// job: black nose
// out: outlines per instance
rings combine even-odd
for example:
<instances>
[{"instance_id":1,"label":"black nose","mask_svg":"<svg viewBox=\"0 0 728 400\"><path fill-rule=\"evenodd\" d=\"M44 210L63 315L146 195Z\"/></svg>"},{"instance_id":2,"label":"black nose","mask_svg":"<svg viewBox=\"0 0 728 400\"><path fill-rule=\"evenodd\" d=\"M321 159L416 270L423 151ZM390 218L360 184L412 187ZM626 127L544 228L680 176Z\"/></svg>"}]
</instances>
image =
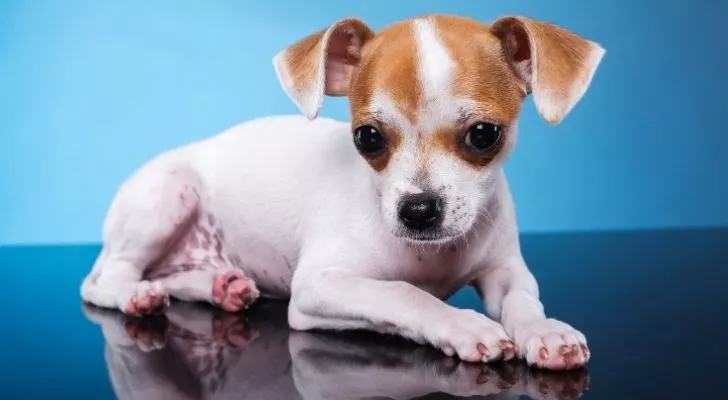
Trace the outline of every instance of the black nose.
<instances>
[{"instance_id":1,"label":"black nose","mask_svg":"<svg viewBox=\"0 0 728 400\"><path fill-rule=\"evenodd\" d=\"M406 227L415 230L425 230L433 227L437 225L441 222L442 210L442 201L438 196L432 193L424 192L422 193L407 195L402 198L399 209L399 218Z\"/></svg>"}]
</instances>

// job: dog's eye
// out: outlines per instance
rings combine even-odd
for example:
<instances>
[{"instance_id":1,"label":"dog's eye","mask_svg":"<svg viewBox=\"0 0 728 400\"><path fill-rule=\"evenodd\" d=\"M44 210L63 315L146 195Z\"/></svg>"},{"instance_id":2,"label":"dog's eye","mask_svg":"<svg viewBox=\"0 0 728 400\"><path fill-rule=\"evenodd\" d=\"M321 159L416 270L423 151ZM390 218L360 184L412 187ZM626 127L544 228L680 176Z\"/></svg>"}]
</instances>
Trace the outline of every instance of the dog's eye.
<instances>
[{"instance_id":1,"label":"dog's eye","mask_svg":"<svg viewBox=\"0 0 728 400\"><path fill-rule=\"evenodd\" d=\"M375 128L369 125L365 125L355 129L354 134L354 141L357 148L363 153L367 155L377 155L385 149L386 141L383 135Z\"/></svg>"},{"instance_id":2,"label":"dog's eye","mask_svg":"<svg viewBox=\"0 0 728 400\"><path fill-rule=\"evenodd\" d=\"M490 123L480 122L471 126L467 131L464 138L465 145L470 148L478 152L484 152L490 150L499 142L501 135L501 127Z\"/></svg>"}]
</instances>

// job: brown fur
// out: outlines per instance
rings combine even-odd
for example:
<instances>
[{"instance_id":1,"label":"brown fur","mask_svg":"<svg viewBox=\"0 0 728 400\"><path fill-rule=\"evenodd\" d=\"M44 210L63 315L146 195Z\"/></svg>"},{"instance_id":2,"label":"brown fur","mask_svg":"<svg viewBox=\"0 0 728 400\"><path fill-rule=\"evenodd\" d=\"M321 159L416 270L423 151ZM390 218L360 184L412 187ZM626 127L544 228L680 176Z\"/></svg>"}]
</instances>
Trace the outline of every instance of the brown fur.
<instances>
[{"instance_id":1,"label":"brown fur","mask_svg":"<svg viewBox=\"0 0 728 400\"><path fill-rule=\"evenodd\" d=\"M449 153L478 169L486 167L495 157L505 142L509 127L514 124L519 114L525 91L511 69L503 53L500 39L492 33L487 25L467 18L450 16L432 16L441 41L455 63L455 74L453 78L453 94L457 97L473 99L475 106L474 112L462 120L460 125L438 130L433 137L432 147ZM464 146L463 141L467 129L474 124L482 121L497 124L503 128L502 137L498 146L491 151L481 154L470 151Z\"/></svg>"},{"instance_id":2,"label":"brown fur","mask_svg":"<svg viewBox=\"0 0 728 400\"><path fill-rule=\"evenodd\" d=\"M387 150L381 155L373 159L366 159L377 172L385 168L401 142L403 134L392 127L382 125L368 108L375 89L383 88L393 100L402 114L409 120L414 122L421 95L421 91L418 83L417 62L417 48L412 36L411 21L405 21L382 30L364 46L361 63L352 76L349 96L353 127L368 124L376 126L388 141Z\"/></svg>"}]
</instances>

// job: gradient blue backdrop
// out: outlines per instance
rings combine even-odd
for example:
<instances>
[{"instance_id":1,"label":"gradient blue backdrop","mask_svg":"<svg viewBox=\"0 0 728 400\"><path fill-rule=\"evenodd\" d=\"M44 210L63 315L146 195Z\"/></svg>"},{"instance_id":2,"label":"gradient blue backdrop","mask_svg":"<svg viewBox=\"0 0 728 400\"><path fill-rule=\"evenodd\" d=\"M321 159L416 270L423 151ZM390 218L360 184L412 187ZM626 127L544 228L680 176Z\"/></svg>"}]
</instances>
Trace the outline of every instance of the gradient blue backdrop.
<instances>
[{"instance_id":1,"label":"gradient blue backdrop","mask_svg":"<svg viewBox=\"0 0 728 400\"><path fill-rule=\"evenodd\" d=\"M520 1L470 0L398 2L390 0L347 1L123 0L1 0L0 9L0 243L98 242L103 216L116 188L133 170L157 152L207 136L247 118L296 111L280 89L271 66L271 56L291 42L320 29L342 16L360 16L376 29L401 18L432 12L456 13L488 21L505 14L519 13L557 23L602 44L608 52L583 100L560 126L550 127L539 119L529 98L521 118L521 141L508 168L523 231L599 230L728 225L728 190L726 184L728 137L722 118L726 112L728 4L716 1L625 0L604 2L524 0ZM346 105L343 99L327 99L323 115L346 119Z\"/></svg>"}]
</instances>

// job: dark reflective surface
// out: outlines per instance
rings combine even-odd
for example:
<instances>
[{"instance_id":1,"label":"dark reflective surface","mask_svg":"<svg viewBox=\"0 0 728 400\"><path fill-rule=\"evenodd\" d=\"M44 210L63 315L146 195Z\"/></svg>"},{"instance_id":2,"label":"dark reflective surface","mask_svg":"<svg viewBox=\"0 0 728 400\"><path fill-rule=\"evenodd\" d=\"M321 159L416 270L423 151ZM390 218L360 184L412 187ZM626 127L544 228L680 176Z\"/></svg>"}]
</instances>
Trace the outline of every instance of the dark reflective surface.
<instances>
[{"instance_id":1,"label":"dark reflective surface","mask_svg":"<svg viewBox=\"0 0 728 400\"><path fill-rule=\"evenodd\" d=\"M116 312L80 305L78 286L98 250L98 246L0 247L0 280L4 319L0 334L0 397L4 399L31 399L53 397L108 399L450 399L454 398L609 399L680 399L725 398L721 385L728 353L728 295L728 230L714 230L570 235L539 235L523 237L524 254L540 282L547 312L580 328L586 334L594 356L587 370L566 373L544 373L516 363L480 365L462 363L430 349L395 338L362 333L289 332L284 303L262 302L245 314L231 315L199 304L175 303L164 317L131 320ZM449 300L453 305L483 310L473 291L466 289Z\"/></svg>"}]
</instances>

